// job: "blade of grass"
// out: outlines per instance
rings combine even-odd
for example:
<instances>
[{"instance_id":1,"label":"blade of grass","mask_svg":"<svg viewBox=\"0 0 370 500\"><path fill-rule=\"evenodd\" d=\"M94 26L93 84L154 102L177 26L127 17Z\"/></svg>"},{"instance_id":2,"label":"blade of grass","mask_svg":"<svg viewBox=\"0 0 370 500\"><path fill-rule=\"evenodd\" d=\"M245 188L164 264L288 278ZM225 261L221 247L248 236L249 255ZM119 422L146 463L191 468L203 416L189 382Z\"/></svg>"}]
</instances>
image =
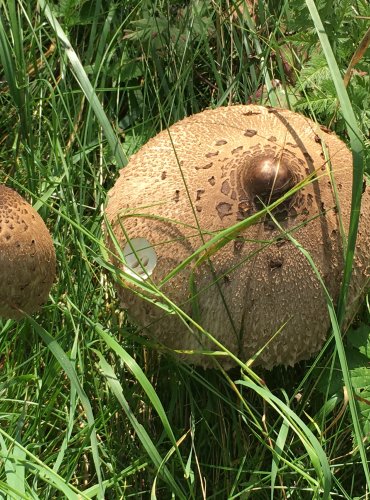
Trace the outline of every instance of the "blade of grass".
<instances>
[{"instance_id":1,"label":"blade of grass","mask_svg":"<svg viewBox=\"0 0 370 500\"><path fill-rule=\"evenodd\" d=\"M203 261L207 259L236 237L241 232L252 225L257 223L262 217L285 201L288 198L301 189L308 182L314 177L315 173L314 171L311 175L299 183L277 200L270 204L268 208L263 208L258 212L224 230L219 232L208 241L202 245L192 254L174 269L162 280L161 285L163 285L198 257L195 265L200 265Z\"/></svg>"},{"instance_id":2,"label":"blade of grass","mask_svg":"<svg viewBox=\"0 0 370 500\"><path fill-rule=\"evenodd\" d=\"M287 422L283 420L276 440L271 469L271 492L270 499L274 500L275 496L275 483L279 468L280 458L282 455L286 442L289 430L289 426ZM288 405L288 398L286 398Z\"/></svg>"},{"instance_id":3,"label":"blade of grass","mask_svg":"<svg viewBox=\"0 0 370 500\"><path fill-rule=\"evenodd\" d=\"M256 27L254 22L250 15L250 14L247 8L243 10L250 33L252 38L256 53L260 57L261 65L261 71L264 77L270 102L272 106L278 106L278 100L276 96L276 92L271 80L266 63L267 58L265 58L260 42L256 32Z\"/></svg>"},{"instance_id":4,"label":"blade of grass","mask_svg":"<svg viewBox=\"0 0 370 500\"><path fill-rule=\"evenodd\" d=\"M239 380L236 383L250 388L262 397L270 406L276 410L290 428L296 433L306 450L317 473L319 483L323 491L322 496L323 499L329 499L331 484L331 473L329 464L326 456L319 442L315 436L299 417L284 403L267 389L259 386L251 381ZM308 481L309 476L305 477Z\"/></svg>"},{"instance_id":5,"label":"blade of grass","mask_svg":"<svg viewBox=\"0 0 370 500\"><path fill-rule=\"evenodd\" d=\"M186 496L182 492L173 476L170 473L167 467L163 465L164 461L158 452L155 445L143 426L137 419L131 410L129 405L124 396L123 389L112 367L107 362L102 354L97 350L93 348L93 352L98 356L100 368L110 388L125 412L143 446L153 463L160 472L164 479L171 487L173 492L181 499L185 500Z\"/></svg>"},{"instance_id":6,"label":"blade of grass","mask_svg":"<svg viewBox=\"0 0 370 500\"><path fill-rule=\"evenodd\" d=\"M17 74L15 66L14 59L9 41L6 35L6 31L4 25L1 12L0 13L0 59L2 64L2 68L4 72L5 78L9 87L9 90L14 102L14 103L19 111L22 107L22 101L16 78L16 74Z\"/></svg>"},{"instance_id":7,"label":"blade of grass","mask_svg":"<svg viewBox=\"0 0 370 500\"><path fill-rule=\"evenodd\" d=\"M68 483L34 455L3 430L0 427L1 443L2 450L4 450L5 443L4 438L10 442L14 447L19 449L22 454L29 458L21 461L16 455L10 453L9 451L4 454L4 451L1 454L3 458L14 463L13 470L17 466L17 462L20 462L23 466L27 468L28 472L33 472L34 474L53 486L63 493L68 500L78 500L82 498L87 498L84 493ZM18 482L15 487L20 488L21 486ZM30 498L29 493L25 498ZM37 496L31 497L32 498L38 498Z\"/></svg>"},{"instance_id":8,"label":"blade of grass","mask_svg":"<svg viewBox=\"0 0 370 500\"><path fill-rule=\"evenodd\" d=\"M337 308L339 325L341 325L344 319L346 298L351 277L353 260L355 249L360 212L364 166L364 157L363 144L361 140L361 134L342 76L340 72L326 32L315 4L313 0L306 0L307 5L321 44L337 93L350 141L353 157L353 179L352 192L351 213L346 256L342 286Z\"/></svg>"},{"instance_id":9,"label":"blade of grass","mask_svg":"<svg viewBox=\"0 0 370 500\"><path fill-rule=\"evenodd\" d=\"M6 483L2 481L0 481L0 500L18 500L22 499L27 500L37 500L40 498L37 496L31 497L30 495L26 495L21 492L17 489L10 486Z\"/></svg>"},{"instance_id":10,"label":"blade of grass","mask_svg":"<svg viewBox=\"0 0 370 500\"><path fill-rule=\"evenodd\" d=\"M130 354L110 335L105 331L101 325L93 322L86 316L84 318L89 324L103 339L106 343L120 358L125 364L130 372L133 374L144 390L156 411L163 425L165 431L172 444L176 449L179 458L183 468L185 471L185 465L183 464L181 455L177 447L176 439L162 404L152 385L141 368ZM75 307L72 303L71 307Z\"/></svg>"},{"instance_id":11,"label":"blade of grass","mask_svg":"<svg viewBox=\"0 0 370 500\"><path fill-rule=\"evenodd\" d=\"M18 2L12 0L7 3L8 10L4 16L0 10L0 59L4 67L4 72L9 88L10 94L13 100L19 118L19 122L16 127L18 134L15 145L16 155L23 154L28 172L29 182L34 189L33 181L34 173L34 159L35 148L32 121L32 115L33 97L30 92L29 79L29 75L25 63L24 50L24 37L22 21ZM10 35L5 34L8 28Z\"/></svg>"},{"instance_id":12,"label":"blade of grass","mask_svg":"<svg viewBox=\"0 0 370 500\"><path fill-rule=\"evenodd\" d=\"M89 400L78 378L73 365L57 341L40 325L31 317L27 316L29 321L35 330L55 357L65 372L78 395L85 411L88 424L90 428L90 434L92 453L93 459L100 488L99 497L104 498L104 490L102 480L101 467L95 425L95 421L91 405Z\"/></svg>"},{"instance_id":13,"label":"blade of grass","mask_svg":"<svg viewBox=\"0 0 370 500\"><path fill-rule=\"evenodd\" d=\"M124 362L130 371L143 388L161 420L167 434L173 445L176 445L176 440L169 422L161 402L152 385L140 367L128 352L112 337L106 333L100 325L94 325L99 334L107 344Z\"/></svg>"},{"instance_id":14,"label":"blade of grass","mask_svg":"<svg viewBox=\"0 0 370 500\"><path fill-rule=\"evenodd\" d=\"M0 434L0 445L2 454L4 457L4 468L7 484L9 488L17 489L17 493L23 498L25 497L25 486L24 467L24 463L25 453L21 448L16 446L13 448L13 452L10 452L7 447L4 438Z\"/></svg>"},{"instance_id":15,"label":"blade of grass","mask_svg":"<svg viewBox=\"0 0 370 500\"><path fill-rule=\"evenodd\" d=\"M92 108L104 132L113 154L119 166L125 166L127 163L127 159L124 153L121 145L116 135L89 79L82 64L72 46L68 38L45 0L38 0L44 14L55 31L61 45L64 49L69 60L76 79Z\"/></svg>"},{"instance_id":16,"label":"blade of grass","mask_svg":"<svg viewBox=\"0 0 370 500\"><path fill-rule=\"evenodd\" d=\"M142 461L139 459L133 462L127 467L114 477L104 481L104 486L107 490L111 486L115 485L117 481L124 481L128 477L147 467L148 467L148 463ZM85 490L84 491L84 495L90 499L98 495L99 485L94 485Z\"/></svg>"},{"instance_id":17,"label":"blade of grass","mask_svg":"<svg viewBox=\"0 0 370 500\"><path fill-rule=\"evenodd\" d=\"M157 498L156 493L157 484L157 480L165 465L171 456L174 454L178 447L178 445L182 443L185 439L189 433L191 431L187 431L178 441L176 444L176 447L172 446L170 450L168 451L161 464L155 476L151 490L151 500L155 500ZM193 494L191 498L194 498Z\"/></svg>"},{"instance_id":18,"label":"blade of grass","mask_svg":"<svg viewBox=\"0 0 370 500\"><path fill-rule=\"evenodd\" d=\"M352 384L350 378L340 330L345 316L346 300L351 277L360 213L364 167L363 145L361 139L361 135L345 85L320 16L313 0L305 0L316 30L331 73L346 124L353 156L353 178L350 222L342 285L336 315L333 303L319 275L317 276L321 282L327 298L327 302L337 347L338 355L344 380L348 394L351 417L365 475L367 485L370 489L370 472L365 449L363 444L362 435L355 402ZM298 247L310 262L315 271L314 263L308 253L297 243Z\"/></svg>"},{"instance_id":19,"label":"blade of grass","mask_svg":"<svg viewBox=\"0 0 370 500\"><path fill-rule=\"evenodd\" d=\"M336 313L334 304L329 292L326 287L324 282L309 252L288 232L284 231L272 214L270 215L274 222L284 234L305 257L308 261L320 284L324 293L333 330L342 373L345 385L347 390L350 410L354 432L359 450L367 484L370 488L370 476L367 458L363 440L359 418L352 385L347 362L346 355L343 344L339 322Z\"/></svg>"}]
</instances>

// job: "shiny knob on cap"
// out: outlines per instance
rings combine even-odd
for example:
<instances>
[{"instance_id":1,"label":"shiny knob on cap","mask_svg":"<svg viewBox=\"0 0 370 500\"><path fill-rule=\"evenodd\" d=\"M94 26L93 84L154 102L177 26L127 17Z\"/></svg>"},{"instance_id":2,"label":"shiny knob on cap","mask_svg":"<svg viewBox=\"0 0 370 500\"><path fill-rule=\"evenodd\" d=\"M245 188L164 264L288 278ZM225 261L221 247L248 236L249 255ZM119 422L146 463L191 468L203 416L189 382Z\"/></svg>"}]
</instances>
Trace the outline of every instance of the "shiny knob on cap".
<instances>
[{"instance_id":1,"label":"shiny knob on cap","mask_svg":"<svg viewBox=\"0 0 370 500\"><path fill-rule=\"evenodd\" d=\"M271 199L276 199L293 187L295 180L295 176L289 163L281 157L265 156L253 159L247 170L245 180L249 190L252 194L262 199L268 198Z\"/></svg>"}]
</instances>

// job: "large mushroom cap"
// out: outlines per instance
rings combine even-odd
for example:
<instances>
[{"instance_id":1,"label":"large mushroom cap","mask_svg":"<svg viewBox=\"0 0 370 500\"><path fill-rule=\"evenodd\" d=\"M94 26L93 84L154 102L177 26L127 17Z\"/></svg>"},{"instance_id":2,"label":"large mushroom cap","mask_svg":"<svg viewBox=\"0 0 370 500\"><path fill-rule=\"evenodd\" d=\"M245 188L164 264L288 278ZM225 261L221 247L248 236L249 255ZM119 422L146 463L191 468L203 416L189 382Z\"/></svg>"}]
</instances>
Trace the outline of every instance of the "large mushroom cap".
<instances>
[{"instance_id":1,"label":"large mushroom cap","mask_svg":"<svg viewBox=\"0 0 370 500\"><path fill-rule=\"evenodd\" d=\"M19 319L26 313L31 314L40 307L42 303L46 301L55 276L56 261L53 243L47 228L39 215L20 195L10 188L0 185L0 316L4 318Z\"/></svg>"},{"instance_id":2,"label":"large mushroom cap","mask_svg":"<svg viewBox=\"0 0 370 500\"><path fill-rule=\"evenodd\" d=\"M115 255L119 244L125 261L114 260L129 274L159 285L166 275L218 232L248 218L276 200L303 181L303 186L257 223L249 226L198 266L188 266L161 286L161 291L241 359L247 360L266 345L256 362L266 367L282 364L290 365L317 352L323 343L330 325L325 297L317 276L304 255L286 235L291 234L311 255L334 301L338 299L342 276L344 247L343 239L348 231L352 182L352 155L343 142L305 117L288 110L240 105L206 111L182 120L156 136L132 157L109 194L106 216L115 234L116 243L107 235L107 244ZM164 345L177 350L215 350L214 344L184 322L136 294L135 286L128 279L119 290L121 301L133 318ZM349 319L369 280L370 234L370 189L365 186L348 310ZM190 362L212 367L212 358L200 354L184 355ZM232 365L231 359L222 357L221 361L226 368Z\"/></svg>"}]
</instances>

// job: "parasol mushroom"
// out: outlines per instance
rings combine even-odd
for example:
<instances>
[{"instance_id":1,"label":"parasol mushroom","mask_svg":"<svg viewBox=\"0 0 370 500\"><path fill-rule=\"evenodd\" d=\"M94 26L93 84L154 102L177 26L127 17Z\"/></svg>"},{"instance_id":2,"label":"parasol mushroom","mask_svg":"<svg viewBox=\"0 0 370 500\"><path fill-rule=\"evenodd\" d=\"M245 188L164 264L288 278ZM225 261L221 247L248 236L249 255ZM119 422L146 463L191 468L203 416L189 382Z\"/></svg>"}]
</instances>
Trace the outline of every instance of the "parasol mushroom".
<instances>
[{"instance_id":1,"label":"parasol mushroom","mask_svg":"<svg viewBox=\"0 0 370 500\"><path fill-rule=\"evenodd\" d=\"M30 314L37 310L46 301L55 276L56 259L52 239L41 217L18 193L4 185L0 185L0 316L4 318L17 319L21 318L25 313Z\"/></svg>"},{"instance_id":2,"label":"parasol mushroom","mask_svg":"<svg viewBox=\"0 0 370 500\"><path fill-rule=\"evenodd\" d=\"M214 343L192 325L143 298L144 291L138 294L140 280L159 286L161 291L233 353L245 361L262 349L254 363L270 368L278 364L291 365L314 354L323 345L330 323L324 292L308 260L290 239L289 234L309 252L334 302L338 299L342 279L344 244L349 225L352 181L352 156L347 147L337 136L305 117L285 109L268 108L255 105L237 105L203 112L184 119L154 137L132 157L109 194L106 216L113 232L114 242L106 230L107 246L117 255L117 243L124 257L112 260L126 272L118 291L121 302L131 316L146 332L165 346L179 352L189 362L207 367L213 365L212 358L200 352L215 350ZM351 317L369 282L370 266L370 189L365 183L352 280L348 300L347 320ZM282 201L270 212L265 213L252 225L246 223L244 229L198 265L189 265L162 284L164 278L202 245L220 232L256 214L282 197ZM233 365L232 358L225 356L217 358L227 368ZM289 196L283 196L297 186L297 190ZM196 351L190 357L188 350Z\"/></svg>"}]
</instances>

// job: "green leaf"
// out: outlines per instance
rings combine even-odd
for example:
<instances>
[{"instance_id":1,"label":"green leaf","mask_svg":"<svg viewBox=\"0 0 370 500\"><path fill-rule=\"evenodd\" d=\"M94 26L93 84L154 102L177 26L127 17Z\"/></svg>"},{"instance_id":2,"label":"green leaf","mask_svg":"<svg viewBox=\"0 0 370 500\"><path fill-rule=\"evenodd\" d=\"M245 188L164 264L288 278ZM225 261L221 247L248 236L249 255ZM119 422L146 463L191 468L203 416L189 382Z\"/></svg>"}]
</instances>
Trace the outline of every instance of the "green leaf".
<instances>
[{"instance_id":1,"label":"green leaf","mask_svg":"<svg viewBox=\"0 0 370 500\"><path fill-rule=\"evenodd\" d=\"M351 378L355 394L355 397L358 409L363 436L369 436L370 432L370 368L367 366L362 366L351 370Z\"/></svg>"},{"instance_id":2,"label":"green leaf","mask_svg":"<svg viewBox=\"0 0 370 500\"><path fill-rule=\"evenodd\" d=\"M363 324L355 330L351 330L347 335L348 341L352 346L357 348L365 356L370 359L370 325Z\"/></svg>"}]
</instances>

